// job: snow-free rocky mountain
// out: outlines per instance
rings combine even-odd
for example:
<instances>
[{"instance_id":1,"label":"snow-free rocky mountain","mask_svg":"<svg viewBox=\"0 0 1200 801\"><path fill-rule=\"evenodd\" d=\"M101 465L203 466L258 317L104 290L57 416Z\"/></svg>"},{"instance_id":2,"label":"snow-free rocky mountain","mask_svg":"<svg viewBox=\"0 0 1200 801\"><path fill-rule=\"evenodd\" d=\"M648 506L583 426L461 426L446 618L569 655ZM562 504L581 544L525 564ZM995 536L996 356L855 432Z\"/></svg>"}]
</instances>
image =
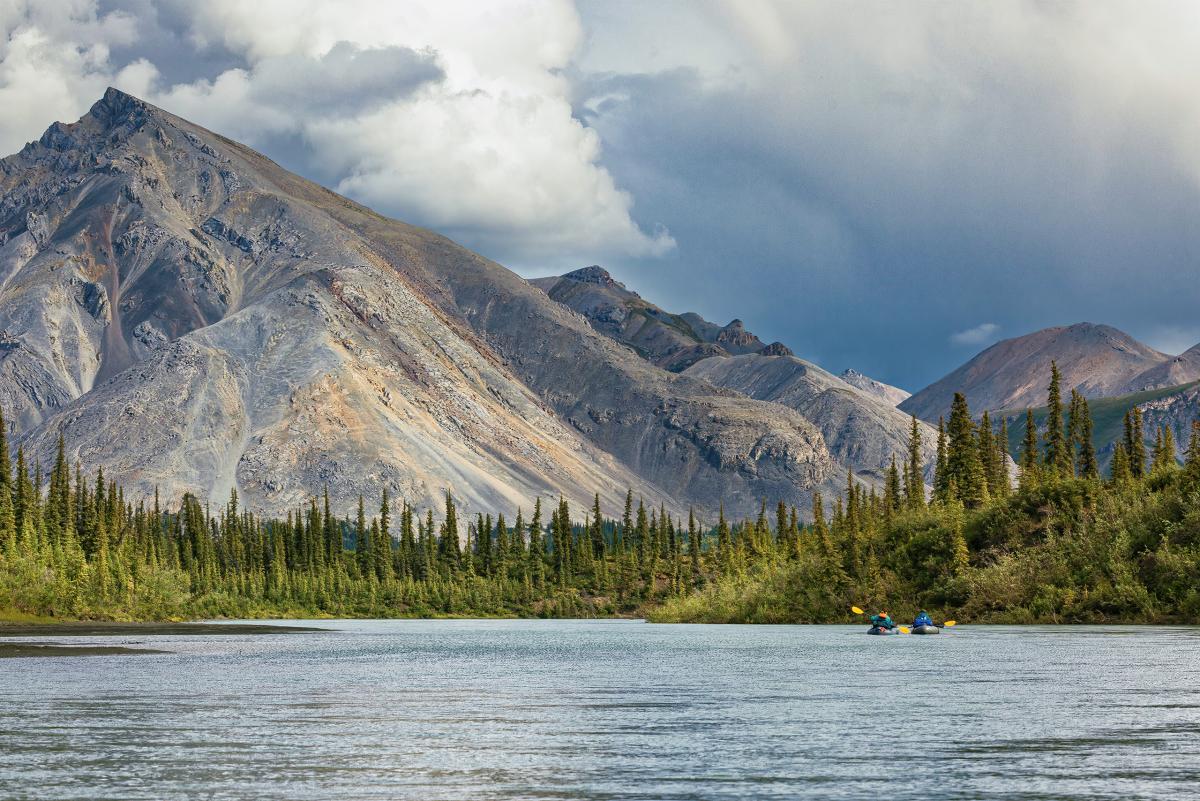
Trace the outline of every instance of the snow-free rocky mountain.
<instances>
[{"instance_id":1,"label":"snow-free rocky mountain","mask_svg":"<svg viewBox=\"0 0 1200 801\"><path fill-rule=\"evenodd\" d=\"M912 417L896 409L892 397L908 397L901 391L851 370L846 373L864 386L852 384L795 355L781 343L766 344L745 329L740 319L721 327L693 313L675 314L661 309L625 287L596 265L558 276L533 280L551 297L585 316L596 329L624 344L649 361L715 385L740 392L750 398L776 403L797 411L819 428L830 452L844 474L847 467L868 483L881 478L894 456L902 462L906 452ZM925 460L930 469L936 453L936 431L921 423Z\"/></svg>"},{"instance_id":2,"label":"snow-free rocky mountain","mask_svg":"<svg viewBox=\"0 0 1200 801\"><path fill-rule=\"evenodd\" d=\"M30 459L49 463L60 431L70 445L69 459L104 465L106 475L148 495L157 486L168 499L189 490L218 501L236 486L248 507L280 514L327 486L338 512L350 511L361 493L375 499L381 486L417 505L436 503L447 488L471 509L510 510L545 494L585 503L598 491L609 514L617 511L628 486L652 503L711 512L720 500L736 515L754 512L762 499L807 507L812 491L842 480L819 428L798 412L663 369L594 329L587 320L510 271L436 234L385 217L290 173L245 147L111 88L79 123L52 125L40 139L0 163L0 402ZM713 344L732 354L753 345L741 331L712 334Z\"/></svg>"},{"instance_id":3,"label":"snow-free rocky mountain","mask_svg":"<svg viewBox=\"0 0 1200 801\"><path fill-rule=\"evenodd\" d=\"M1064 396L1073 388L1090 398L1117 396L1139 391L1169 387L1200 379L1200 345L1179 356L1169 356L1145 345L1113 327L1082 322L1072 326L1049 328L994 344L951 373L899 404L900 409L932 422L949 413L954 392L963 391L973 412L1035 408L1044 405L1053 360L1061 371Z\"/></svg>"},{"instance_id":4,"label":"snow-free rocky mountain","mask_svg":"<svg viewBox=\"0 0 1200 801\"><path fill-rule=\"evenodd\" d=\"M911 393L899 388L874 379L852 368L846 368L838 377L843 381L857 388L886 402L892 406L897 406L912 395Z\"/></svg>"}]
</instances>

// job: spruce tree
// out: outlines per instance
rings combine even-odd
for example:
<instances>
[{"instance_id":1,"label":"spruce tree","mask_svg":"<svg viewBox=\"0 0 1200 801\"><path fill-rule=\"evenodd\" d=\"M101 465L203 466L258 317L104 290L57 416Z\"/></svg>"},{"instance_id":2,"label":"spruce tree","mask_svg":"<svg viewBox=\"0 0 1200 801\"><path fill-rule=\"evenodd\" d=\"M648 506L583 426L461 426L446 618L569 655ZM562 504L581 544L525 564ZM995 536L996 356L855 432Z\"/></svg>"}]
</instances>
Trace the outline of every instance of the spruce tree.
<instances>
[{"instance_id":1,"label":"spruce tree","mask_svg":"<svg viewBox=\"0 0 1200 801\"><path fill-rule=\"evenodd\" d=\"M920 425L915 415L911 415L908 443L907 459L904 475L904 482L905 502L909 509L919 509L925 506L925 488Z\"/></svg>"},{"instance_id":2,"label":"spruce tree","mask_svg":"<svg viewBox=\"0 0 1200 801\"><path fill-rule=\"evenodd\" d=\"M1133 478L1138 479L1144 477L1146 464L1146 452L1141 409L1135 406L1126 413L1124 421L1124 446L1128 460L1130 473Z\"/></svg>"},{"instance_id":3,"label":"spruce tree","mask_svg":"<svg viewBox=\"0 0 1200 801\"><path fill-rule=\"evenodd\" d=\"M355 546L356 560L360 577L374 576L371 539L365 516L364 499L361 493L358 498L358 503L355 530Z\"/></svg>"},{"instance_id":4,"label":"spruce tree","mask_svg":"<svg viewBox=\"0 0 1200 801\"><path fill-rule=\"evenodd\" d=\"M5 491L11 494L12 488L12 481L11 474L12 470L8 440L7 424L4 417L2 408L0 408L0 491Z\"/></svg>"},{"instance_id":5,"label":"spruce tree","mask_svg":"<svg viewBox=\"0 0 1200 801\"><path fill-rule=\"evenodd\" d=\"M900 510L902 505L902 495L900 474L893 454L887 474L885 484L884 501L885 511L889 515ZM780 505L781 515L784 507L781 501Z\"/></svg>"},{"instance_id":6,"label":"spruce tree","mask_svg":"<svg viewBox=\"0 0 1200 801\"><path fill-rule=\"evenodd\" d=\"M689 551L691 564L692 578L694 583L699 581L702 571L702 548L699 529L696 522L693 510L689 507L688 533Z\"/></svg>"},{"instance_id":7,"label":"spruce tree","mask_svg":"<svg viewBox=\"0 0 1200 801\"><path fill-rule=\"evenodd\" d=\"M1191 427L1191 433L1187 453L1185 465L1185 472L1189 479L1196 481L1200 481L1200 420L1193 420Z\"/></svg>"},{"instance_id":8,"label":"spruce tree","mask_svg":"<svg viewBox=\"0 0 1200 801\"><path fill-rule=\"evenodd\" d=\"M1088 401L1081 395L1079 396L1078 413L1080 418L1078 440L1079 448L1077 464L1079 476L1086 479L1094 479L1099 477L1099 466L1095 446L1093 441L1094 433L1093 422Z\"/></svg>"},{"instance_id":9,"label":"spruce tree","mask_svg":"<svg viewBox=\"0 0 1200 801\"><path fill-rule=\"evenodd\" d=\"M621 525L620 534L621 539L618 550L625 550L633 546L632 497L632 490L627 488L627 493L625 501Z\"/></svg>"},{"instance_id":10,"label":"spruce tree","mask_svg":"<svg viewBox=\"0 0 1200 801\"><path fill-rule=\"evenodd\" d=\"M949 471L946 432L944 418L939 417L934 482L934 500L942 504L949 500L949 493L951 476Z\"/></svg>"},{"instance_id":11,"label":"spruce tree","mask_svg":"<svg viewBox=\"0 0 1200 801\"><path fill-rule=\"evenodd\" d=\"M993 430L989 412L985 410L982 415L978 428L978 434L977 439L979 455L979 460L982 465L985 485L989 494L999 494L998 489L1001 479L1000 475L1001 465L998 461L995 441L996 436Z\"/></svg>"},{"instance_id":12,"label":"spruce tree","mask_svg":"<svg viewBox=\"0 0 1200 801\"><path fill-rule=\"evenodd\" d=\"M1025 427L1022 443L1020 471L1021 486L1027 486L1037 481L1038 474L1038 445L1037 428L1032 410L1027 408L1026 412Z\"/></svg>"},{"instance_id":13,"label":"spruce tree","mask_svg":"<svg viewBox=\"0 0 1200 801\"><path fill-rule=\"evenodd\" d=\"M720 503L719 510L717 548L717 554L718 568L722 575L727 575L732 571L733 557L733 546L730 528L725 516L723 502Z\"/></svg>"},{"instance_id":14,"label":"spruce tree","mask_svg":"<svg viewBox=\"0 0 1200 801\"><path fill-rule=\"evenodd\" d=\"M1011 481L1009 469L1009 436L1007 418L1002 418L999 434L995 439L995 462L998 472L997 477L998 481L994 491L999 498L1007 497L1011 491Z\"/></svg>"},{"instance_id":15,"label":"spruce tree","mask_svg":"<svg viewBox=\"0 0 1200 801\"><path fill-rule=\"evenodd\" d=\"M1051 361L1051 380L1048 392L1047 415L1045 436L1045 462L1047 474L1058 477L1065 476L1068 471L1070 460L1066 437L1063 428L1063 411L1061 395L1061 377L1055 361Z\"/></svg>"},{"instance_id":16,"label":"spruce tree","mask_svg":"<svg viewBox=\"0 0 1200 801\"><path fill-rule=\"evenodd\" d=\"M603 528L603 521L598 491L594 497L592 512L592 528L590 534L590 538L593 557L602 559L605 557L607 549Z\"/></svg>"},{"instance_id":17,"label":"spruce tree","mask_svg":"<svg viewBox=\"0 0 1200 801\"><path fill-rule=\"evenodd\" d=\"M1151 473L1160 474L1172 471L1177 467L1174 436L1169 426L1158 426L1156 430L1154 447L1152 453L1152 460Z\"/></svg>"},{"instance_id":18,"label":"spruce tree","mask_svg":"<svg viewBox=\"0 0 1200 801\"><path fill-rule=\"evenodd\" d=\"M949 438L946 461L948 473L957 490L957 499L970 508L978 507L987 500L988 496L983 467L980 462L978 441L965 396L961 393L955 393L947 433Z\"/></svg>"},{"instance_id":19,"label":"spruce tree","mask_svg":"<svg viewBox=\"0 0 1200 801\"><path fill-rule=\"evenodd\" d=\"M1114 452L1111 465L1111 478L1113 483L1117 485L1122 485L1129 482L1132 478L1132 474L1127 450L1124 443L1117 443L1114 448Z\"/></svg>"}]
</instances>

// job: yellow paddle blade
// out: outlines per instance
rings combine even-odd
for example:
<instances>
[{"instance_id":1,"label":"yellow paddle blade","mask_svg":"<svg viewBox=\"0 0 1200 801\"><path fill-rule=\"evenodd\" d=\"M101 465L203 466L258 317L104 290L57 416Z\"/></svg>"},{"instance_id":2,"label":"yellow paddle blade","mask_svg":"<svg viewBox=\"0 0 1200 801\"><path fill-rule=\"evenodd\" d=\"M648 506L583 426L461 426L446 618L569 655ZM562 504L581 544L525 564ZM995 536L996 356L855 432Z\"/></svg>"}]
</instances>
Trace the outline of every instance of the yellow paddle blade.
<instances>
[{"instance_id":1,"label":"yellow paddle blade","mask_svg":"<svg viewBox=\"0 0 1200 801\"><path fill-rule=\"evenodd\" d=\"M851 609L852 612L859 615L864 614L864 611L860 608L856 606L852 606Z\"/></svg>"},{"instance_id":2,"label":"yellow paddle blade","mask_svg":"<svg viewBox=\"0 0 1200 801\"><path fill-rule=\"evenodd\" d=\"M952 627L956 625L956 621L952 620L947 620L949 621L944 621L942 625L945 627Z\"/></svg>"},{"instance_id":3,"label":"yellow paddle blade","mask_svg":"<svg viewBox=\"0 0 1200 801\"><path fill-rule=\"evenodd\" d=\"M898 626L899 631L904 634L910 634L911 632L909 628L904 626Z\"/></svg>"}]
</instances>

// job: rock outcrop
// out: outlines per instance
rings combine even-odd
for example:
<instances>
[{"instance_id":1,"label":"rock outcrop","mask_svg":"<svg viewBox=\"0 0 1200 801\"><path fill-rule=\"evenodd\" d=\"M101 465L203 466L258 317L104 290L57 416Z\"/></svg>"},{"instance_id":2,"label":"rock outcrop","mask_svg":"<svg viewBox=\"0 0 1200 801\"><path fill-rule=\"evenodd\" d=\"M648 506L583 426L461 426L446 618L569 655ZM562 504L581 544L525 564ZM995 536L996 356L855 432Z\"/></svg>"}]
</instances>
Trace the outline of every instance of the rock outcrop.
<instances>
[{"instance_id":1,"label":"rock outcrop","mask_svg":"<svg viewBox=\"0 0 1200 801\"><path fill-rule=\"evenodd\" d=\"M1155 365L1132 379L1122 388L1122 392L1130 393L1176 386L1200 380L1200 343L1181 354Z\"/></svg>"},{"instance_id":2,"label":"rock outcrop","mask_svg":"<svg viewBox=\"0 0 1200 801\"><path fill-rule=\"evenodd\" d=\"M534 279L530 282L545 291L550 297L584 316L596 330L633 349L636 353L657 365L672 372L681 372L695 362L712 356L758 352L768 347L745 328L741 320L735 319L725 326L714 324L693 313L679 315L665 311L618 282L604 268L593 265L558 276Z\"/></svg>"},{"instance_id":3,"label":"rock outcrop","mask_svg":"<svg viewBox=\"0 0 1200 801\"><path fill-rule=\"evenodd\" d=\"M851 368L847 368L838 376L841 380L872 396L881 400L892 406L897 406L911 396L906 390L879 381Z\"/></svg>"},{"instance_id":4,"label":"rock outcrop","mask_svg":"<svg viewBox=\"0 0 1200 801\"><path fill-rule=\"evenodd\" d=\"M820 429L830 451L836 461L863 477L881 479L894 456L901 466L906 454L912 418L885 402L852 386L815 365L793 356L748 355L707 359L693 365L684 373L723 387L735 389L752 398L774 402L796 410ZM920 422L927 477L931 480L936 450L936 430Z\"/></svg>"}]
</instances>

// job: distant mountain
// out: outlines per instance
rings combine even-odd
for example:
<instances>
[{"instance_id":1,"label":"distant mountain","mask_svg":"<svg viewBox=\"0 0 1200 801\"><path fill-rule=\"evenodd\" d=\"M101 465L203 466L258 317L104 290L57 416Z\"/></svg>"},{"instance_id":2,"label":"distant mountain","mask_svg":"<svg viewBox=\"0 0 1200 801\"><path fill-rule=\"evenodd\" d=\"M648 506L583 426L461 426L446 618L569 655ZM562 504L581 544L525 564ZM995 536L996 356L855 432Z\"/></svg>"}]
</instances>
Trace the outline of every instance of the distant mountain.
<instances>
[{"instance_id":1,"label":"distant mountain","mask_svg":"<svg viewBox=\"0 0 1200 801\"><path fill-rule=\"evenodd\" d=\"M1023 336L1005 340L991 346L951 373L902 402L898 408L931 422L948 413L954 392L964 392L973 412L978 414L985 410L1013 410L1045 404L1052 360L1056 362L1062 375L1064 395L1074 388L1090 398L1118 395L1132 390L1167 386L1200 377L1194 357L1178 363L1170 356L1153 349L1112 327L1087 323L1081 323L1066 327L1048 328Z\"/></svg>"},{"instance_id":2,"label":"distant mountain","mask_svg":"<svg viewBox=\"0 0 1200 801\"><path fill-rule=\"evenodd\" d=\"M893 406L897 406L912 395L910 393L897 387L884 383L865 375L849 367L838 376L841 380Z\"/></svg>"},{"instance_id":3,"label":"distant mountain","mask_svg":"<svg viewBox=\"0 0 1200 801\"><path fill-rule=\"evenodd\" d=\"M1093 421L1093 443L1101 459L1102 466L1107 467L1113 452L1113 444L1124 437L1124 415L1136 406L1143 412L1146 445L1152 444L1157 429L1162 426L1170 427L1175 438L1177 457L1182 461L1189 441L1192 421L1200 418L1200 380L1187 384L1089 400L1089 408ZM1007 416L1010 450L1017 456L1025 431L1025 410L1012 410ZM1048 408L1042 406L1032 409L1036 427L1043 432Z\"/></svg>"},{"instance_id":4,"label":"distant mountain","mask_svg":"<svg viewBox=\"0 0 1200 801\"><path fill-rule=\"evenodd\" d=\"M894 456L901 466L906 454L912 418L888 403L851 385L813 364L793 356L747 355L709 358L694 364L684 374L737 390L753 398L775 402L797 410L819 428L835 460L860 475L882 478ZM932 464L936 454L936 430L921 422L923 455L932 479Z\"/></svg>"},{"instance_id":5,"label":"distant mountain","mask_svg":"<svg viewBox=\"0 0 1200 801\"><path fill-rule=\"evenodd\" d=\"M652 363L671 371L680 372L701 359L716 355L733 355L758 352L769 346L775 354L787 350L780 342L768 346L747 330L741 320L735 319L724 327L710 322L694 313L672 314L645 300L616 280L603 268L593 265L558 276L532 279L531 283L542 289L552 298L586 317L595 329L630 347Z\"/></svg>"},{"instance_id":6,"label":"distant mountain","mask_svg":"<svg viewBox=\"0 0 1200 801\"><path fill-rule=\"evenodd\" d=\"M0 400L30 461L51 464L60 431L71 446L69 461L97 465L131 492L175 498L189 490L220 504L235 487L248 508L281 516L327 486L338 514L387 487L394 498L429 506L449 490L468 508L507 511L545 494L587 504L596 492L610 514L620 508L627 486L654 503L713 511L722 500L733 515L750 514L764 497L807 508L812 491L836 477L837 469L818 429L797 412L660 369L629 351L507 269L431 232L387 218L296 176L249 148L111 89L77 124L53 124L39 140L0 162ZM724 326L707 343L726 350L762 347L738 326Z\"/></svg>"},{"instance_id":7,"label":"distant mountain","mask_svg":"<svg viewBox=\"0 0 1200 801\"><path fill-rule=\"evenodd\" d=\"M1173 357L1148 369L1127 383L1123 389L1129 393L1179 385L1200 379L1200 343L1178 356Z\"/></svg>"},{"instance_id":8,"label":"distant mountain","mask_svg":"<svg viewBox=\"0 0 1200 801\"><path fill-rule=\"evenodd\" d=\"M676 314L664 310L628 289L597 265L560 276L532 280L553 298L586 317L596 329L629 346L651 362L722 388L735 390L753 399L774 402L798 411L821 431L827 447L842 469L849 468L864 478L881 478L893 455L903 461L912 419L878 394L902 391L854 373L869 389L863 390L802 359L781 343L765 345L736 319L725 327L708 322L694 313ZM936 430L922 425L924 456L931 463L936 453Z\"/></svg>"}]
</instances>

